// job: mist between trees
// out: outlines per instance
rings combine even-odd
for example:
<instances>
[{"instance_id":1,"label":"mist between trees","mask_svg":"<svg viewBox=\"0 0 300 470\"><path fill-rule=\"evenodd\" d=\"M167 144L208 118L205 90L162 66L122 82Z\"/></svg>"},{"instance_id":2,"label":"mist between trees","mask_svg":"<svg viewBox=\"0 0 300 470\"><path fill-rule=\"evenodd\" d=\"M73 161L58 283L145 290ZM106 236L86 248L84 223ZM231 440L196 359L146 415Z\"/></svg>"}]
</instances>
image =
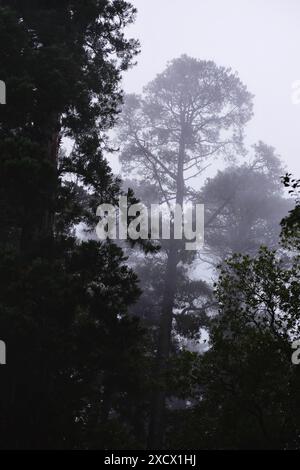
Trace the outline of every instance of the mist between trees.
<instances>
[{"instance_id":1,"label":"mist between trees","mask_svg":"<svg viewBox=\"0 0 300 470\"><path fill-rule=\"evenodd\" d=\"M0 104L6 104L6 87L5 83L1 80L0 81Z\"/></svg>"},{"instance_id":2,"label":"mist between trees","mask_svg":"<svg viewBox=\"0 0 300 470\"><path fill-rule=\"evenodd\" d=\"M249 148L244 145L245 126L253 117L253 97L235 71L210 61L183 55L174 59L155 77L151 77L142 94L123 94L120 85L123 72L133 65L140 48L138 41L123 34L127 26L135 20L136 10L124 0L0 1L0 74L7 86L7 104L0 107L0 254L0 334L10 354L1 368L1 448L6 449L299 449L300 428L300 368L292 362L293 344L300 338L299 229L299 181L288 174L272 145L258 140ZM204 205L205 243L196 249L186 249L187 239L176 236L176 207ZM127 201L125 231L134 223L135 237L98 240L95 228L109 206L115 208L121 198ZM150 233L140 237L141 221L133 220L141 203L148 208L152 203L169 215L170 237L153 240ZM120 159L122 178L113 174L106 159L108 153Z\"/></svg>"}]
</instances>

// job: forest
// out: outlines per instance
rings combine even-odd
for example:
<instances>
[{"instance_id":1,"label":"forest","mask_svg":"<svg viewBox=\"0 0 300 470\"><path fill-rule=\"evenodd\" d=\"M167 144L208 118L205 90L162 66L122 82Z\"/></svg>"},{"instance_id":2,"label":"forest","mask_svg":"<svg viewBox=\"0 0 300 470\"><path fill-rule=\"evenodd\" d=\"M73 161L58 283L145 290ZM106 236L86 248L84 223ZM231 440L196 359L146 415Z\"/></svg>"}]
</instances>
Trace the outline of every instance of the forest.
<instances>
[{"instance_id":1,"label":"forest","mask_svg":"<svg viewBox=\"0 0 300 470\"><path fill-rule=\"evenodd\" d=\"M122 78L137 66L143 45L129 33L139 14L134 5L125 0L0 0L0 78L5 87L6 99L0 98L0 444L1 450L68 450L229 449L300 450L300 178L287 166L273 144L260 138L248 145L247 127L255 114L254 97L249 86L230 65L184 53L172 58L159 73L147 77L142 92L125 92ZM120 213L119 201L127 201L125 226L119 221L112 231L106 230L108 207L116 208L112 216ZM183 225L176 208L191 207L192 238L177 236ZM142 209L152 205L161 210L155 231ZM197 244L198 228L196 207L203 208L204 240ZM170 222L169 232L161 235L165 215ZM114 171L112 162L118 160L119 170ZM106 235L100 238L100 222ZM196 241L190 250L186 242Z\"/></svg>"}]
</instances>

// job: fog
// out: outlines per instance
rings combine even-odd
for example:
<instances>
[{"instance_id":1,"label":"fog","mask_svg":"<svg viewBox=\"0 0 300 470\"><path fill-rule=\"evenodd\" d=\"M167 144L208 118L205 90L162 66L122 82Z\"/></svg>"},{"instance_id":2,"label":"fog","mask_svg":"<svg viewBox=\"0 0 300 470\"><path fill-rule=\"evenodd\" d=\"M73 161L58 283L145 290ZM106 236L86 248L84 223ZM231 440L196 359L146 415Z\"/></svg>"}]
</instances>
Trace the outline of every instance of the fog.
<instances>
[{"instance_id":1,"label":"fog","mask_svg":"<svg viewBox=\"0 0 300 470\"><path fill-rule=\"evenodd\" d=\"M292 83L300 79L299 45L300 41L300 2L296 0L207 0L133 0L133 5L137 8L138 12L135 24L128 28L128 36L138 38L141 44L141 52L137 59L137 65L125 74L123 84L125 91L139 93L146 84L165 68L168 61L184 53L195 58L215 61L217 65L229 67L236 71L251 93L255 95L254 102L254 116L246 128L246 142L250 145L260 139L275 147L290 172L300 174L300 141L299 137L300 123L300 106L292 103Z\"/></svg>"}]
</instances>

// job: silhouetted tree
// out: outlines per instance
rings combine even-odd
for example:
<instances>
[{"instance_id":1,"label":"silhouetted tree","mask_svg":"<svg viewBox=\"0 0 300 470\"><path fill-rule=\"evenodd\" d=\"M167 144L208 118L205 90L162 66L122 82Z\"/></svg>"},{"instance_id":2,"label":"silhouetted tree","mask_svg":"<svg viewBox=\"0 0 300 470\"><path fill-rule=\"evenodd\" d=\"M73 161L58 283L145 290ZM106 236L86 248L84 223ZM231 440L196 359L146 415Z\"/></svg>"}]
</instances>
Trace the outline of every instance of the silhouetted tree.
<instances>
[{"instance_id":1,"label":"silhouetted tree","mask_svg":"<svg viewBox=\"0 0 300 470\"><path fill-rule=\"evenodd\" d=\"M137 50L137 42L124 38L124 27L133 21L135 12L131 5L123 0L53 1L32 0L27 2L1 0L0 5L0 74L7 86L7 105L0 108L0 206L1 224L0 247L0 332L7 345L7 365L1 368L1 448L27 449L50 448L98 448L139 446L141 439L136 396L141 393L147 379L145 356L146 341L144 333L136 319L127 317L127 309L139 296L137 277L128 267L121 249L111 242L83 241L76 237L76 227L84 225L88 230L95 227L97 205L103 202L115 203L120 193L120 183L112 174L103 156L106 145L106 132L114 123L122 98L120 87L121 73L130 65ZM66 137L71 138L72 150L64 152L62 148Z\"/></svg>"},{"instance_id":2,"label":"silhouetted tree","mask_svg":"<svg viewBox=\"0 0 300 470\"><path fill-rule=\"evenodd\" d=\"M127 97L120 121L120 139L123 144L121 159L124 167L143 178L154 182L160 195L160 201L169 207L172 213L172 201L182 206L185 200L193 198L193 192L189 186L189 180L203 173L207 167L209 159L219 156L228 157L242 150L243 127L251 115L251 96L239 79L231 70L216 66L213 62L193 59L183 55L169 64L165 71L160 74L145 88L143 96L131 95ZM171 346L171 335L174 303L177 280L177 266L183 255L182 245L172 238L168 244L166 267L164 274L164 290L162 298L159 333L156 373L159 381L165 372ZM154 396L149 439L149 447L160 448L163 444L164 424L163 419L166 394L160 384Z\"/></svg>"}]
</instances>

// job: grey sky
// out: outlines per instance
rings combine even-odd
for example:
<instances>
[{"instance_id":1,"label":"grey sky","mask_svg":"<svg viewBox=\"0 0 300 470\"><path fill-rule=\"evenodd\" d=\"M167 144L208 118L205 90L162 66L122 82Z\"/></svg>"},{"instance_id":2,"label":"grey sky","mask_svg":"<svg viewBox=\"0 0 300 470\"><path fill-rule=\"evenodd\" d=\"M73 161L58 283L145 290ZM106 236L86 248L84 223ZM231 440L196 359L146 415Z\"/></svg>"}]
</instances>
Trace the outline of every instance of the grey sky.
<instances>
[{"instance_id":1,"label":"grey sky","mask_svg":"<svg viewBox=\"0 0 300 470\"><path fill-rule=\"evenodd\" d=\"M143 86L165 67L168 61L185 53L197 58L214 60L217 64L227 66L237 71L240 77L254 96L254 116L246 131L248 144L261 140L275 147L290 171L300 178L300 105L291 104L292 82L300 79L300 0L130 0L138 9L137 22L129 28L128 32L131 37L137 37L141 43L142 51L138 58L138 64L126 74L123 85L126 92L141 92Z\"/></svg>"}]
</instances>

